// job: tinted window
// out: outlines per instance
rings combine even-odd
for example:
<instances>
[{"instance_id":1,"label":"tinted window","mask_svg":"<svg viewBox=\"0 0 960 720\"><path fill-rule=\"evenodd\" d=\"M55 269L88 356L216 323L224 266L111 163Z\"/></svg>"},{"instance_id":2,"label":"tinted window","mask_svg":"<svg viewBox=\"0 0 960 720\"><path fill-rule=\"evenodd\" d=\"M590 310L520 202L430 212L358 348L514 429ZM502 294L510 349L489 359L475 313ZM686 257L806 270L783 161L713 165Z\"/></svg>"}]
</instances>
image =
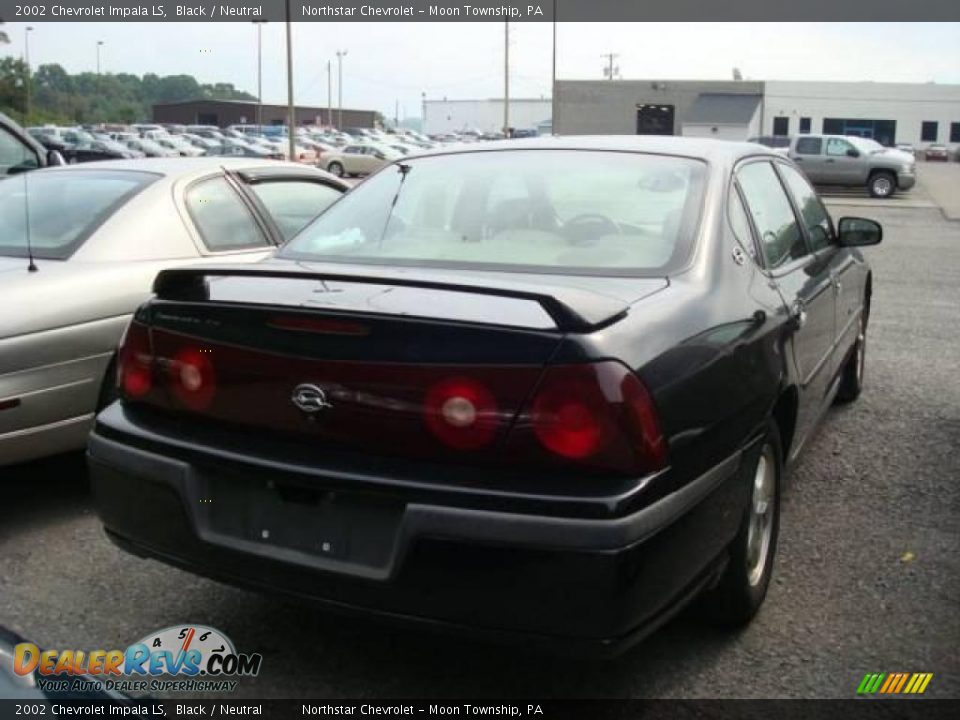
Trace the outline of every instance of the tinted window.
<instances>
[{"instance_id":1,"label":"tinted window","mask_svg":"<svg viewBox=\"0 0 960 720\"><path fill-rule=\"evenodd\" d=\"M936 142L938 135L938 123L935 121L922 121L921 136L921 141L930 142Z\"/></svg>"},{"instance_id":2,"label":"tinted window","mask_svg":"<svg viewBox=\"0 0 960 720\"><path fill-rule=\"evenodd\" d=\"M689 248L699 218L705 167L700 161L642 154L560 150L519 150L515 151L465 153L418 158L382 172L358 186L289 243L282 254L291 257L391 264L516 268L575 269L632 272L664 268Z\"/></svg>"},{"instance_id":3,"label":"tinted window","mask_svg":"<svg viewBox=\"0 0 960 720\"><path fill-rule=\"evenodd\" d=\"M738 174L738 180L743 191L750 214L761 238L761 248L768 267L775 268L793 259L801 257L807 252L800 229L787 196L772 166L764 161L744 166Z\"/></svg>"},{"instance_id":4,"label":"tinted window","mask_svg":"<svg viewBox=\"0 0 960 720\"><path fill-rule=\"evenodd\" d=\"M837 138L827 138L826 153L829 156L845 156L849 150L855 149L851 143L843 139Z\"/></svg>"},{"instance_id":5,"label":"tinted window","mask_svg":"<svg viewBox=\"0 0 960 720\"><path fill-rule=\"evenodd\" d=\"M29 236L34 255L40 258L67 259L103 221L156 177L146 173L115 171L84 171L45 170L10 177L0 182L0 216L3 220L0 235L0 255L26 256L27 234L26 212L29 205Z\"/></svg>"},{"instance_id":6,"label":"tinted window","mask_svg":"<svg viewBox=\"0 0 960 720\"><path fill-rule=\"evenodd\" d=\"M268 244L249 210L224 177L217 177L194 184L188 191L185 200L189 212L207 248L213 251L226 251L260 247Z\"/></svg>"},{"instance_id":7,"label":"tinted window","mask_svg":"<svg viewBox=\"0 0 960 720\"><path fill-rule=\"evenodd\" d=\"M34 152L18 138L10 133L4 128L0 128L0 177L6 176L12 168L39 168L39 160Z\"/></svg>"},{"instance_id":8,"label":"tinted window","mask_svg":"<svg viewBox=\"0 0 960 720\"><path fill-rule=\"evenodd\" d=\"M806 179L792 167L781 164L779 167L784 180L800 211L802 221L807 229L812 249L816 251L827 247L831 244L833 237L832 223L828 214L815 192Z\"/></svg>"},{"instance_id":9,"label":"tinted window","mask_svg":"<svg viewBox=\"0 0 960 720\"><path fill-rule=\"evenodd\" d=\"M251 186L278 226L285 240L292 237L331 204L342 195L340 191L322 183L290 180L257 183Z\"/></svg>"},{"instance_id":10,"label":"tinted window","mask_svg":"<svg viewBox=\"0 0 960 720\"><path fill-rule=\"evenodd\" d=\"M822 139L818 137L811 137L809 138L798 138L796 146L796 151L798 154L819 155L822 150Z\"/></svg>"}]
</instances>

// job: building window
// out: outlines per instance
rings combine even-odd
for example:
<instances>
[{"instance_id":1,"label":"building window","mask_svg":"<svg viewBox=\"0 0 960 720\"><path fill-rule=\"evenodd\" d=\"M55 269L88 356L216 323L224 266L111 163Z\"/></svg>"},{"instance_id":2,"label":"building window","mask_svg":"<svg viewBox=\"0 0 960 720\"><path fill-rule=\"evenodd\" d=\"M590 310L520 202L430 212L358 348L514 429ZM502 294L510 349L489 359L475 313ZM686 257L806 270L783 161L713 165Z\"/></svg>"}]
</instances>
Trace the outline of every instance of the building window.
<instances>
[{"instance_id":1,"label":"building window","mask_svg":"<svg viewBox=\"0 0 960 720\"><path fill-rule=\"evenodd\" d=\"M896 129L896 121L879 119L858 119L824 118L823 123L823 133L828 134L854 136L872 139L885 146L891 146L895 145Z\"/></svg>"},{"instance_id":2,"label":"building window","mask_svg":"<svg viewBox=\"0 0 960 720\"><path fill-rule=\"evenodd\" d=\"M799 134L809 134L811 131L811 117L801 117L799 123Z\"/></svg>"},{"instance_id":3,"label":"building window","mask_svg":"<svg viewBox=\"0 0 960 720\"><path fill-rule=\"evenodd\" d=\"M675 105L670 105L637 104L637 135L674 135Z\"/></svg>"},{"instance_id":4,"label":"building window","mask_svg":"<svg viewBox=\"0 0 960 720\"><path fill-rule=\"evenodd\" d=\"M773 120L773 136L785 136L789 135L789 117L775 117Z\"/></svg>"},{"instance_id":5,"label":"building window","mask_svg":"<svg viewBox=\"0 0 960 720\"><path fill-rule=\"evenodd\" d=\"M936 142L938 134L938 122L934 121L923 121L921 131L921 141L928 142Z\"/></svg>"},{"instance_id":6,"label":"building window","mask_svg":"<svg viewBox=\"0 0 960 720\"><path fill-rule=\"evenodd\" d=\"M950 142L960 142L960 122L952 122L950 126Z\"/></svg>"}]
</instances>

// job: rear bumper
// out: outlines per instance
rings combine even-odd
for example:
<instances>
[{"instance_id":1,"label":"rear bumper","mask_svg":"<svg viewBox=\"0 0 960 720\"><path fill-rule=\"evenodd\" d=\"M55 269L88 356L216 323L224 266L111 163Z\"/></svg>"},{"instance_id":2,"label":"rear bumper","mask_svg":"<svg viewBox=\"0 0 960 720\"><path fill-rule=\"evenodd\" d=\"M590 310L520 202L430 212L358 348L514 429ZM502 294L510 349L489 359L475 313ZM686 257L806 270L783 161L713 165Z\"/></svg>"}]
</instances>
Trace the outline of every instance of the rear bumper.
<instances>
[{"instance_id":1,"label":"rear bumper","mask_svg":"<svg viewBox=\"0 0 960 720\"><path fill-rule=\"evenodd\" d=\"M90 474L100 515L111 539L125 549L231 583L309 600L333 609L354 611L497 638L523 637L523 641L614 654L656 628L716 575L726 545L735 533L746 497L743 483L736 482L742 454L738 452L680 490L626 516L606 519L571 518L412 502L386 505L375 511L351 509L349 497L330 501L351 518L347 530L330 529L336 517L323 509L328 500L294 511L300 528L318 533L311 542L278 542L285 529L272 525L272 534L261 537L258 522L231 525L231 518L258 513L271 499L270 481L262 481L261 462L251 457L249 472L212 477L210 468L175 446L162 446L153 435L149 449L135 427L116 404L101 415L89 445Z\"/></svg>"}]
</instances>

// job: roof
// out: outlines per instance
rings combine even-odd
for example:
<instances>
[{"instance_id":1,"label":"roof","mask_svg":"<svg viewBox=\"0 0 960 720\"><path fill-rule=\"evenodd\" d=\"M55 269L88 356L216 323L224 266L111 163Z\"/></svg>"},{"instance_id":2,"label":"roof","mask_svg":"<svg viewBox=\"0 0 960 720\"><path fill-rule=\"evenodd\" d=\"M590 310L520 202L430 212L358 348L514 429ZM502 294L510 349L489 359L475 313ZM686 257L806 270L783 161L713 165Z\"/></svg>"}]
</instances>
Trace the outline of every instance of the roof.
<instances>
[{"instance_id":1,"label":"roof","mask_svg":"<svg viewBox=\"0 0 960 720\"><path fill-rule=\"evenodd\" d=\"M761 95L724 93L700 93L690 110L683 119L683 124L716 124L720 125L741 124L748 124L753 117L761 100Z\"/></svg>"},{"instance_id":2,"label":"roof","mask_svg":"<svg viewBox=\"0 0 960 720\"><path fill-rule=\"evenodd\" d=\"M768 154L780 157L767 148L754 143L720 140L711 138L647 135L608 135L604 136L548 136L533 138L502 140L443 147L425 151L416 155L442 155L460 153L535 149L614 151L672 155L714 161L735 161L742 157Z\"/></svg>"}]
</instances>

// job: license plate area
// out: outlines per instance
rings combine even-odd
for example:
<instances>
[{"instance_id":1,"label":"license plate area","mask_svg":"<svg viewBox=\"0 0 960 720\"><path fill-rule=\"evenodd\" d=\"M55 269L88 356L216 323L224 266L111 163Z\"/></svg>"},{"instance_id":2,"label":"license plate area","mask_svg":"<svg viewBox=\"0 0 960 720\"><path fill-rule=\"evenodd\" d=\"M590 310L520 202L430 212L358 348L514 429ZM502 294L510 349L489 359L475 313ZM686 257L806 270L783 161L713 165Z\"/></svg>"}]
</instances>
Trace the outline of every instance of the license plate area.
<instances>
[{"instance_id":1,"label":"license plate area","mask_svg":"<svg viewBox=\"0 0 960 720\"><path fill-rule=\"evenodd\" d=\"M216 471L205 471L200 474L200 521L214 536L239 540L246 548L255 543L267 555L275 554L271 549L291 550L299 554L373 568L383 568L388 565L393 554L403 510L403 502L370 493L359 493L327 488L315 483L307 484L273 478L227 474Z\"/></svg>"}]
</instances>

